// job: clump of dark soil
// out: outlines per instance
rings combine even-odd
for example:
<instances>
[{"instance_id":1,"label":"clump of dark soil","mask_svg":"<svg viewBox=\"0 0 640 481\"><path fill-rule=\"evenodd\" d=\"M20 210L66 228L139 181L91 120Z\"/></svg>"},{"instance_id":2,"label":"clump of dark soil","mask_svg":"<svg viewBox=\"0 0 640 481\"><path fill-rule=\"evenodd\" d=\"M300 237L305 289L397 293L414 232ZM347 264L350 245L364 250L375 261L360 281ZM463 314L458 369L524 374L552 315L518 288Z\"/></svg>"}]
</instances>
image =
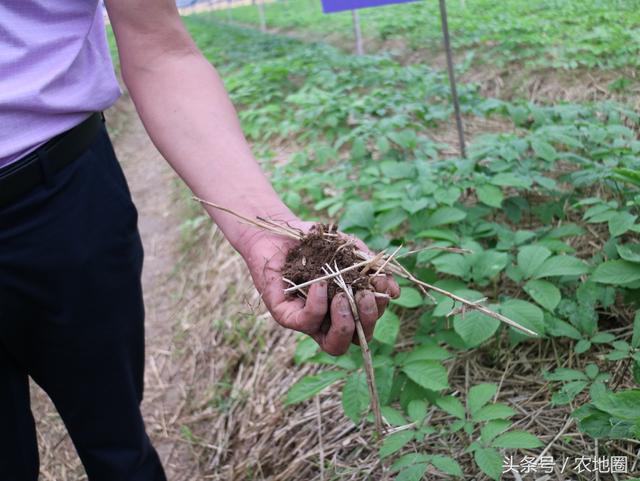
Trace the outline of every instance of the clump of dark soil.
<instances>
[{"instance_id":1,"label":"clump of dark soil","mask_svg":"<svg viewBox=\"0 0 640 481\"><path fill-rule=\"evenodd\" d=\"M357 247L351 239L337 233L336 225L316 224L301 240L297 246L289 250L286 257L282 275L297 285L326 275L322 268L328 264L333 268L335 263L340 270L351 266L361 261L356 253ZM341 274L347 284L352 286L354 293L360 290L369 288L369 277L360 273L361 269L354 269ZM341 289L333 282L328 281L328 292L329 302ZM290 293L292 297L300 293Z\"/></svg>"}]
</instances>

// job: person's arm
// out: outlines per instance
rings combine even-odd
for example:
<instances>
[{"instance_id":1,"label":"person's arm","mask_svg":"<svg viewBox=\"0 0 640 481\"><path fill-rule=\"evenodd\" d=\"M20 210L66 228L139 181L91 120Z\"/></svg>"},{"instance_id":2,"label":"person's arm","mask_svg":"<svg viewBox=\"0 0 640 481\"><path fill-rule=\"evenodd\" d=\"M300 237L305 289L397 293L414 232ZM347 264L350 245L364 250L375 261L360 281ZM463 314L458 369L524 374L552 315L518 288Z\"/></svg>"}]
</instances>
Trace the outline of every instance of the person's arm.
<instances>
[{"instance_id":1,"label":"person's arm","mask_svg":"<svg viewBox=\"0 0 640 481\"><path fill-rule=\"evenodd\" d=\"M173 0L105 0L118 47L122 76L145 127L156 147L198 197L236 210L249 217L262 216L308 229L308 224L302 222L284 205L259 167L243 134L234 108L215 69L201 54L182 23ZM207 211L231 243L246 261L256 285L272 315L281 325L311 334L329 354L345 353L353 335L353 321L345 297L337 296L331 306L327 305L326 284L318 283L313 286L306 303L301 300L287 301L284 296L280 271L284 256L291 242L248 226L230 215L209 207ZM367 335L371 336L375 323L387 302L368 293L360 296L359 305ZM398 287L392 280L382 279L376 289L398 295ZM328 333L321 333L320 325L330 309L332 325Z\"/></svg>"}]
</instances>

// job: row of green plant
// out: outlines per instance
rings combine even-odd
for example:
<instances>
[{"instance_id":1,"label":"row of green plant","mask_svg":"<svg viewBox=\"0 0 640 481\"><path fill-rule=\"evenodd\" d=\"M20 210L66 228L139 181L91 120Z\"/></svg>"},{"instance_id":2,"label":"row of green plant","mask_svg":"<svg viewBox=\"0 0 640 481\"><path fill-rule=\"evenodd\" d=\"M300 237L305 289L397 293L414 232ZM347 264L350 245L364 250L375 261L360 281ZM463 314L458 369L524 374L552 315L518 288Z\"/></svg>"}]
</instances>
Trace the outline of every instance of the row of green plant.
<instances>
[{"instance_id":1,"label":"row of green plant","mask_svg":"<svg viewBox=\"0 0 640 481\"><path fill-rule=\"evenodd\" d=\"M487 0L448 0L450 26L454 47L465 52L474 52L481 61L493 65L526 62L528 68L541 67L572 69L579 67L616 68L638 65L640 49L640 11L636 0L507 0L498 2ZM439 6L437 1L430 0L413 3L361 10L360 14L364 35L378 40L399 39L413 49L424 47L440 49L441 39ZM282 0L265 5L266 22L271 27L326 35L338 33L345 37L352 35L351 12L323 15L319 0ZM258 10L254 5L213 14L220 20L230 18L236 22L259 25Z\"/></svg>"},{"instance_id":2,"label":"row of green plant","mask_svg":"<svg viewBox=\"0 0 640 481\"><path fill-rule=\"evenodd\" d=\"M464 397L451 392L447 368L457 355L507 339L510 344L554 342L561 351L556 364L542 375L552 384L552 404L582 405L573 413L583 431L593 437L614 438L640 437L640 391L630 386L640 381L640 179L640 115L618 103L541 105L482 98L473 85L461 85L461 103L467 119L491 117L502 125L501 132L474 136L466 159L450 155L451 147L433 139L452 125L446 76L422 66L403 66L385 57L351 57L324 45L308 44L211 22L208 17L192 17L186 21L201 49L222 72L231 95L239 109L244 129L265 156L271 141L289 141L301 148L287 163L272 167L272 181L291 207L306 218L339 218L341 230L360 236L374 249L429 246L466 248L470 255L430 249L402 260L415 276L472 300L484 299L491 308L539 333L539 339L528 338L475 311L465 312L446 296L425 297L408 285L379 322L371 344L377 385L386 421L398 429L381 443L380 457L392 456L410 443L418 449L399 457L392 466L400 481L421 479L430 466L454 477L463 473L453 454L432 454L423 440L435 434L459 433L479 469L493 479L501 477L502 449L535 449L542 444L534 434L513 427L514 408L499 401L498 385L486 382L470 388ZM328 365L328 369L302 379L289 392L287 403L304 402L335 382L341 382L344 414L359 424L370 402L360 353L356 348L338 359L319 352L313 341L304 337L298 345L295 362ZM435 409L449 414L448 422L436 426L429 422ZM611 381L613 372L618 372L615 386Z\"/></svg>"}]
</instances>

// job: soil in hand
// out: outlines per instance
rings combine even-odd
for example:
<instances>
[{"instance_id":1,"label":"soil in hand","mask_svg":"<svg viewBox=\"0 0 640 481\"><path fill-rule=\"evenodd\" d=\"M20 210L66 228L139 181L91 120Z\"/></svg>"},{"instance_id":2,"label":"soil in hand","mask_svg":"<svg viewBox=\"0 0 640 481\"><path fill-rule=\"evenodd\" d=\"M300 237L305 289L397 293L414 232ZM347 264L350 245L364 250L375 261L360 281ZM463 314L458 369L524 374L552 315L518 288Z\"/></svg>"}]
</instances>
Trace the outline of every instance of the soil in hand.
<instances>
[{"instance_id":1,"label":"soil in hand","mask_svg":"<svg viewBox=\"0 0 640 481\"><path fill-rule=\"evenodd\" d=\"M356 254L357 247L351 238L338 234L335 225L317 224L301 239L300 244L288 251L282 273L283 277L293 282L297 285L326 275L322 268L329 264L332 268L336 265L341 270L362 261ZM353 292L370 287L369 276L360 274L361 269L353 269L342 274L346 283L352 286ZM329 302L341 290L334 282L328 282L328 292ZM293 297L300 293L291 293Z\"/></svg>"}]
</instances>

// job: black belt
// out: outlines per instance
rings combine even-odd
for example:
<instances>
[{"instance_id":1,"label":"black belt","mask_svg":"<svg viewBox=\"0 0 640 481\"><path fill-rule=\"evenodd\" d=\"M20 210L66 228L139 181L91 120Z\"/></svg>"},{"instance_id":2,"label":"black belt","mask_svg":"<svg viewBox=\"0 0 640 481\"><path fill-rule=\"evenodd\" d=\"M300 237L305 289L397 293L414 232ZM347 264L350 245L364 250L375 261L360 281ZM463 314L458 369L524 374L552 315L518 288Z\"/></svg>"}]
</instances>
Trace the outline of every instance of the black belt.
<instances>
[{"instance_id":1,"label":"black belt","mask_svg":"<svg viewBox=\"0 0 640 481\"><path fill-rule=\"evenodd\" d=\"M58 172L70 164L84 152L89 147L102 126L103 118L102 113L94 113L85 121L48 141L42 147L5 167L0 169L0 208L8 205L18 198L45 182L45 170L51 174ZM42 160L46 165L40 165L38 152L42 149L47 153Z\"/></svg>"}]
</instances>

